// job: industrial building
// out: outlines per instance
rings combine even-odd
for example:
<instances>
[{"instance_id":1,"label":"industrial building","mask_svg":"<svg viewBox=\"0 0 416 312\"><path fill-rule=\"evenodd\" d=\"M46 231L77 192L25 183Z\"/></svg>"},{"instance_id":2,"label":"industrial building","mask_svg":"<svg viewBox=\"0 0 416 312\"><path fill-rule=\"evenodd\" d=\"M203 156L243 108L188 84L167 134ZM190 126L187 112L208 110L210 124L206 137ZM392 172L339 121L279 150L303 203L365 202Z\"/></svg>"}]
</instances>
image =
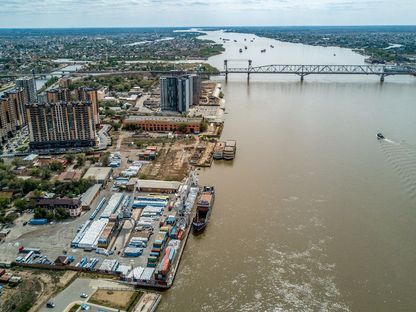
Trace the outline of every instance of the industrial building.
<instances>
[{"instance_id":1,"label":"industrial building","mask_svg":"<svg viewBox=\"0 0 416 312\"><path fill-rule=\"evenodd\" d=\"M84 175L83 178L86 179L94 179L97 184L101 184L102 185L106 184L112 173L112 168L108 167L90 167Z\"/></svg>"},{"instance_id":2,"label":"industrial building","mask_svg":"<svg viewBox=\"0 0 416 312\"><path fill-rule=\"evenodd\" d=\"M140 192L146 192L153 193L151 192L160 193L173 193L177 192L181 184L181 183L177 181L173 181L151 180L144 180L138 179L136 189Z\"/></svg>"},{"instance_id":3,"label":"industrial building","mask_svg":"<svg viewBox=\"0 0 416 312\"><path fill-rule=\"evenodd\" d=\"M81 200L82 209L87 210L91 209L91 206L95 199L99 196L102 185L100 184L96 184L91 187L82 195Z\"/></svg>"},{"instance_id":4,"label":"industrial building","mask_svg":"<svg viewBox=\"0 0 416 312\"><path fill-rule=\"evenodd\" d=\"M123 123L125 125L136 125L140 129L146 131L173 132L179 131L183 131L187 133L199 133L202 121L202 118L197 117L191 118L183 117L161 116L135 116L133 115L126 118Z\"/></svg>"},{"instance_id":5,"label":"industrial building","mask_svg":"<svg viewBox=\"0 0 416 312\"><path fill-rule=\"evenodd\" d=\"M111 215L113 215L117 210L120 206L121 203L124 198L124 194L122 193L117 193L113 194L108 202L107 206L104 209L100 217L100 219L109 219Z\"/></svg>"},{"instance_id":6,"label":"industrial building","mask_svg":"<svg viewBox=\"0 0 416 312\"><path fill-rule=\"evenodd\" d=\"M90 102L60 102L56 103L37 103L26 106L27 117L29 129L30 141L30 149L36 149L72 148L81 147L94 147L96 144L96 134L93 116L93 110Z\"/></svg>"}]
</instances>

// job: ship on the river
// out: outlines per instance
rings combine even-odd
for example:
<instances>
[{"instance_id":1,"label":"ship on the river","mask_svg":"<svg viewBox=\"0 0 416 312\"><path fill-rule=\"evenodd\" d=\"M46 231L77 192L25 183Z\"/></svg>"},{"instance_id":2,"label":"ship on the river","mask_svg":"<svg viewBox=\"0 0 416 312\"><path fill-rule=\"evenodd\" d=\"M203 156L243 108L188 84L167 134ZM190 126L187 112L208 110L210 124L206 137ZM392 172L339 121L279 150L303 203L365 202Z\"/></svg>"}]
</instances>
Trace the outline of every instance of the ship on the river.
<instances>
[{"instance_id":1,"label":"ship on the river","mask_svg":"<svg viewBox=\"0 0 416 312\"><path fill-rule=\"evenodd\" d=\"M236 148L236 141L234 140L230 140L226 141L223 153L223 159L227 160L231 160L235 158Z\"/></svg>"},{"instance_id":2,"label":"ship on the river","mask_svg":"<svg viewBox=\"0 0 416 312\"><path fill-rule=\"evenodd\" d=\"M218 141L215 146L214 152L213 155L213 159L218 160L219 160L223 159L223 155L225 147L225 142L221 141Z\"/></svg>"},{"instance_id":3,"label":"ship on the river","mask_svg":"<svg viewBox=\"0 0 416 312\"><path fill-rule=\"evenodd\" d=\"M208 223L214 203L215 199L215 190L213 186L204 186L202 191L200 195L197 200L196 214L194 218L192 224L192 229L195 234L200 233L205 229Z\"/></svg>"}]
</instances>

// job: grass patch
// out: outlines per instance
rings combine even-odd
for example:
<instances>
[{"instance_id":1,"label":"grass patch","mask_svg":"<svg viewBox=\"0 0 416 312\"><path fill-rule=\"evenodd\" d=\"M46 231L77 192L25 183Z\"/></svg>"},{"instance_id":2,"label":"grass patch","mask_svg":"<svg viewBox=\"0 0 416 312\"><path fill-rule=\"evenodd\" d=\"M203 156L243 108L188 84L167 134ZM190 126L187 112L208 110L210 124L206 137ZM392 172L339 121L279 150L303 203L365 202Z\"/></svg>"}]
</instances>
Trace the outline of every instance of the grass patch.
<instances>
[{"instance_id":1,"label":"grass patch","mask_svg":"<svg viewBox=\"0 0 416 312\"><path fill-rule=\"evenodd\" d=\"M81 306L82 305L76 304L74 304L68 312L76 312Z\"/></svg>"},{"instance_id":2,"label":"grass patch","mask_svg":"<svg viewBox=\"0 0 416 312\"><path fill-rule=\"evenodd\" d=\"M132 311L134 307L143 294L141 291L127 290L118 290L116 289L112 290L102 289L98 289L90 298L89 302L95 304L111 308L124 310L128 311Z\"/></svg>"}]
</instances>

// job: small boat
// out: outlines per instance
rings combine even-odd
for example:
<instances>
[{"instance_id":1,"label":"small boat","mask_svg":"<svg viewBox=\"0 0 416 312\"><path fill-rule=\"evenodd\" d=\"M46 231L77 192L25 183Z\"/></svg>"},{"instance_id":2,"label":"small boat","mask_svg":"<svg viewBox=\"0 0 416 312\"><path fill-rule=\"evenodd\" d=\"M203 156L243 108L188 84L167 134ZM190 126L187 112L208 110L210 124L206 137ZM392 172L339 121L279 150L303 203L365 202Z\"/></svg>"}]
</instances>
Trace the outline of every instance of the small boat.
<instances>
[{"instance_id":1,"label":"small boat","mask_svg":"<svg viewBox=\"0 0 416 312\"><path fill-rule=\"evenodd\" d=\"M274 48L274 45L270 45L271 48Z\"/></svg>"},{"instance_id":2,"label":"small boat","mask_svg":"<svg viewBox=\"0 0 416 312\"><path fill-rule=\"evenodd\" d=\"M196 214L192 222L192 229L195 234L201 233L206 227L208 223L215 199L215 190L213 186L204 186L202 191L200 195L197 200Z\"/></svg>"},{"instance_id":3,"label":"small boat","mask_svg":"<svg viewBox=\"0 0 416 312\"><path fill-rule=\"evenodd\" d=\"M247 41L246 37L245 39L244 37L244 41Z\"/></svg>"},{"instance_id":4,"label":"small boat","mask_svg":"<svg viewBox=\"0 0 416 312\"><path fill-rule=\"evenodd\" d=\"M242 48L240 48L239 51L241 54L243 52Z\"/></svg>"},{"instance_id":5,"label":"small boat","mask_svg":"<svg viewBox=\"0 0 416 312\"><path fill-rule=\"evenodd\" d=\"M223 159L228 160L233 160L235 157L237 144L235 140L229 140L225 142L225 145L223 153Z\"/></svg>"},{"instance_id":6,"label":"small boat","mask_svg":"<svg viewBox=\"0 0 416 312\"><path fill-rule=\"evenodd\" d=\"M247 50L247 46L245 46L245 50Z\"/></svg>"},{"instance_id":7,"label":"small boat","mask_svg":"<svg viewBox=\"0 0 416 312\"><path fill-rule=\"evenodd\" d=\"M234 40L234 42L237 42L237 40Z\"/></svg>"},{"instance_id":8,"label":"small boat","mask_svg":"<svg viewBox=\"0 0 416 312\"><path fill-rule=\"evenodd\" d=\"M380 140L381 140L385 139L384 135L382 133L378 133L377 135L377 139Z\"/></svg>"},{"instance_id":9,"label":"small boat","mask_svg":"<svg viewBox=\"0 0 416 312\"><path fill-rule=\"evenodd\" d=\"M215 146L213 155L213 159L218 160L222 159L223 158L223 154L225 147L225 143L226 142L218 141Z\"/></svg>"},{"instance_id":10,"label":"small boat","mask_svg":"<svg viewBox=\"0 0 416 312\"><path fill-rule=\"evenodd\" d=\"M265 53L266 51L266 49L262 49L261 52L261 53Z\"/></svg>"}]
</instances>

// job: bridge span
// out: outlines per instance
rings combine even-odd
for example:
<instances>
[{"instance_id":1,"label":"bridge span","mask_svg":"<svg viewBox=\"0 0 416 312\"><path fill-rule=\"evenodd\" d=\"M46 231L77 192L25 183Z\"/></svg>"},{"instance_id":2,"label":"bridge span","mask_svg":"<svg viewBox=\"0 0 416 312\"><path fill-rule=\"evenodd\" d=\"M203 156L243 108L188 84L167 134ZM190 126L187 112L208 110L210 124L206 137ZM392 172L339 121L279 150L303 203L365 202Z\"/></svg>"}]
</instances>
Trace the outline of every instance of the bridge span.
<instances>
[{"instance_id":1,"label":"bridge span","mask_svg":"<svg viewBox=\"0 0 416 312\"><path fill-rule=\"evenodd\" d=\"M252 66L252 61L248 60L248 67L230 67L229 62L234 60L224 60L224 70L220 72L227 80L229 74L247 74L247 80L249 81L251 74L295 74L300 76L302 82L305 76L313 74L326 74L359 75L376 75L380 77L380 81L383 82L386 76L397 75L411 75L416 77L416 67L396 65L300 65L282 64L274 65Z\"/></svg>"}]
</instances>

